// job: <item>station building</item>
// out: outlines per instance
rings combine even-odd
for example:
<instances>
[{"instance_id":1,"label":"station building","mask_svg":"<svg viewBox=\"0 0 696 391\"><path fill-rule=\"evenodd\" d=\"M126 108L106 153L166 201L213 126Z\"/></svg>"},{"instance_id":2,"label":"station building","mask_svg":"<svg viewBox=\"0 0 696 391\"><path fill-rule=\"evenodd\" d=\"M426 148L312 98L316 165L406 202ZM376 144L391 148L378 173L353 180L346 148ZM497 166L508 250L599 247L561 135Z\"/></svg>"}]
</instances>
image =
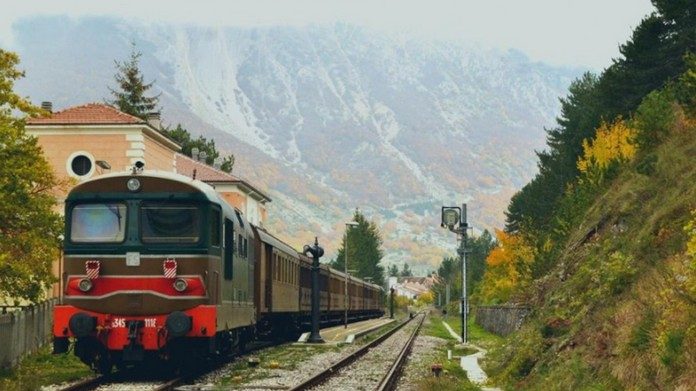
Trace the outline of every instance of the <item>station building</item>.
<instances>
[{"instance_id":1,"label":"station building","mask_svg":"<svg viewBox=\"0 0 696 391\"><path fill-rule=\"evenodd\" d=\"M213 186L230 205L244 213L251 223L263 226L267 216L267 205L271 200L266 194L248 181L180 153L181 147L161 133L158 114L149 116L147 121L120 111L104 103L90 103L53 112L51 102L43 102L41 107L50 112L50 116L27 119L26 133L37 138L46 158L53 168L57 179L65 185L56 190L57 205L56 210L62 214L67 193L75 185L101 174L130 170L137 161L145 163L145 172L153 170L179 173L205 182ZM56 286L52 295L57 296L62 287ZM59 275L60 265L56 265L54 271Z\"/></svg>"}]
</instances>

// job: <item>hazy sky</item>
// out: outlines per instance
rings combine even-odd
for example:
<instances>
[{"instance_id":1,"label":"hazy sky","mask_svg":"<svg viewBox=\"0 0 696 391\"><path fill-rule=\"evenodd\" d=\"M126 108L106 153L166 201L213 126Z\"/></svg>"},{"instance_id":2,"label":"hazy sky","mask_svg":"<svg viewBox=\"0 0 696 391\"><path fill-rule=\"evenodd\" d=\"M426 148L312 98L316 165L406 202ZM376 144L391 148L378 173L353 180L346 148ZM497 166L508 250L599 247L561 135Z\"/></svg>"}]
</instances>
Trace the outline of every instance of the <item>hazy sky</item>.
<instances>
[{"instance_id":1,"label":"hazy sky","mask_svg":"<svg viewBox=\"0 0 696 391\"><path fill-rule=\"evenodd\" d=\"M0 46L12 47L12 23L24 17L35 15L67 15L75 17L90 15L107 15L156 22L190 23L213 26L243 26L300 25L341 21L389 31L408 31L439 38L456 39L504 49L513 48L519 49L533 59L555 64L589 67L599 70L609 64L611 58L618 55L618 45L629 37L631 31L643 17L653 11L649 0L357 0L286 0L220 1L132 0L121 1L93 0L72 0L52 1L22 0L13 2L12 9L6 4L0 17Z\"/></svg>"}]
</instances>

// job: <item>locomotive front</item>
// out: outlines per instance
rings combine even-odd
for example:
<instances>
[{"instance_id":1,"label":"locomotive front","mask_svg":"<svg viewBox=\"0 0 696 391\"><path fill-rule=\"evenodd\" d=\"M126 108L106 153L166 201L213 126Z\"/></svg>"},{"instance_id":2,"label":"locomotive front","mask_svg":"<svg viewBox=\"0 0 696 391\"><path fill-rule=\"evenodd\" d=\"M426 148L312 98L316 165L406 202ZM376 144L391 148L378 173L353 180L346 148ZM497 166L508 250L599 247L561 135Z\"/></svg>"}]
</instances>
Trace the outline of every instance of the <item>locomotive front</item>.
<instances>
[{"instance_id":1,"label":"locomotive front","mask_svg":"<svg viewBox=\"0 0 696 391\"><path fill-rule=\"evenodd\" d=\"M213 344L216 331L216 307L220 272L221 211L209 189L188 178L174 174L113 174L82 183L70 192L66 201L65 219L66 225L62 278L64 288L61 303L54 309L54 352L67 352L70 337L76 339L75 354L84 362L101 372L109 372L114 364L142 361L148 356L163 358L189 355L197 349L204 351Z\"/></svg>"}]
</instances>

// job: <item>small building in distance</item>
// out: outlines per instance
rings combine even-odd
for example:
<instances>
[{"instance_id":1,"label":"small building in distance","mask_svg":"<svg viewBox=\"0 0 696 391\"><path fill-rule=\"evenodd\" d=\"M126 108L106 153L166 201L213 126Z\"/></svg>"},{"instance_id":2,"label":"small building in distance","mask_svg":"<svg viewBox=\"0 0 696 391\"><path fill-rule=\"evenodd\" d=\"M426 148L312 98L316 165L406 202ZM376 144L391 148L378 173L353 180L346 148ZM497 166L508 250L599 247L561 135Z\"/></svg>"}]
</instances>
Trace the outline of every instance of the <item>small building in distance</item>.
<instances>
[{"instance_id":1,"label":"small building in distance","mask_svg":"<svg viewBox=\"0 0 696 391\"><path fill-rule=\"evenodd\" d=\"M429 292L437 280L435 276L429 276L425 277L388 277L388 289L394 289L397 296L402 296L414 300L424 293Z\"/></svg>"}]
</instances>

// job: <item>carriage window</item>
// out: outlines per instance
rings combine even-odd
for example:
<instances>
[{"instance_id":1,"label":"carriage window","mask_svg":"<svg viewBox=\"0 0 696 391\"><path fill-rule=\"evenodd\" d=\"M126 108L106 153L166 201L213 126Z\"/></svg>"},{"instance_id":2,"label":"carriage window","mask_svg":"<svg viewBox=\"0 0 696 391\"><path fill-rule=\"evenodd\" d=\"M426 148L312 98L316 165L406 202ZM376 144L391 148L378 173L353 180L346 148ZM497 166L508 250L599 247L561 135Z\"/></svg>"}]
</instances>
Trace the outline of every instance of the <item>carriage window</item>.
<instances>
[{"instance_id":1,"label":"carriage window","mask_svg":"<svg viewBox=\"0 0 696 391\"><path fill-rule=\"evenodd\" d=\"M189 205L165 203L146 203L141 208L141 235L143 242L154 243L196 243L199 239L199 211L197 207Z\"/></svg>"},{"instance_id":2,"label":"carriage window","mask_svg":"<svg viewBox=\"0 0 696 391\"><path fill-rule=\"evenodd\" d=\"M211 229L211 236L210 241L212 246L220 247L220 239L221 234L220 229L221 222L220 213L218 210L213 209L211 212L211 219L210 223Z\"/></svg>"},{"instance_id":3,"label":"carriage window","mask_svg":"<svg viewBox=\"0 0 696 391\"><path fill-rule=\"evenodd\" d=\"M227 281L233 279L233 261L235 245L234 240L234 230L233 223L230 219L225 219L225 234L224 269L224 276Z\"/></svg>"},{"instance_id":4,"label":"carriage window","mask_svg":"<svg viewBox=\"0 0 696 391\"><path fill-rule=\"evenodd\" d=\"M89 204L77 205L72 209L70 238L72 242L79 243L116 243L121 242L125 239L126 216L126 205L117 203L105 203L103 204Z\"/></svg>"},{"instance_id":5,"label":"carriage window","mask_svg":"<svg viewBox=\"0 0 696 391\"><path fill-rule=\"evenodd\" d=\"M238 237L238 252L240 256L244 256L243 249L243 238L241 234L239 234Z\"/></svg>"}]
</instances>

